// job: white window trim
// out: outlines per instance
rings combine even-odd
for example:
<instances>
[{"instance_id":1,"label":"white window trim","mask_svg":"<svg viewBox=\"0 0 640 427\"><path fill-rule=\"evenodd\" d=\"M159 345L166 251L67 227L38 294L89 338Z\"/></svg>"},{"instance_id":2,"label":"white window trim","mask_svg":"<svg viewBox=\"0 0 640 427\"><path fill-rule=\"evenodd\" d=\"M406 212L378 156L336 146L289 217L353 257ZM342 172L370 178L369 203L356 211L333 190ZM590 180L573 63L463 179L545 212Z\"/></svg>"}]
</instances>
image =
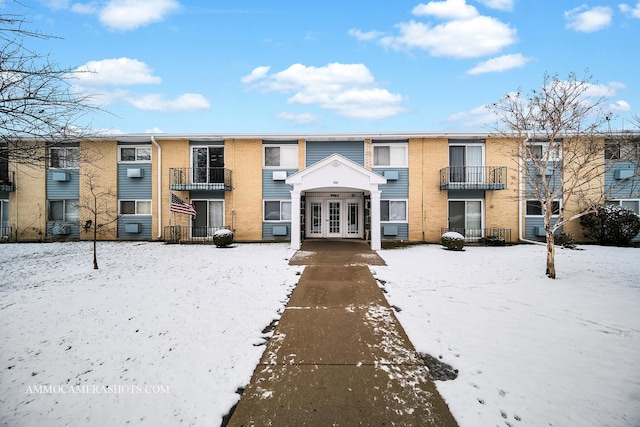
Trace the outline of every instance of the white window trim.
<instances>
[{"instance_id":1,"label":"white window trim","mask_svg":"<svg viewBox=\"0 0 640 427\"><path fill-rule=\"evenodd\" d=\"M80 151L79 147L49 147L49 154L48 165L49 169L69 170L74 169L79 169L80 157ZM51 153L53 150L62 151L75 150L78 164L70 167L66 166L62 167L57 167L51 166L51 162L52 158ZM66 154L65 157L66 159Z\"/></svg>"},{"instance_id":2,"label":"white window trim","mask_svg":"<svg viewBox=\"0 0 640 427\"><path fill-rule=\"evenodd\" d=\"M77 224L79 220L80 214L79 199L47 199L48 204L47 221L50 222L60 222L64 223ZM63 211L62 209L63 216L66 216L67 210L67 204L70 202L75 203L78 217L78 221L70 221L66 219L50 219L50 210L51 212L50 204L53 202L63 202Z\"/></svg>"},{"instance_id":3,"label":"white window trim","mask_svg":"<svg viewBox=\"0 0 640 427\"><path fill-rule=\"evenodd\" d=\"M372 155L371 161L374 168L407 168L408 166L409 148L408 143L373 143L372 146L371 157ZM405 147L404 154L403 165L394 164L386 165L379 165L375 164L375 147L389 147L390 149L394 147Z\"/></svg>"},{"instance_id":4,"label":"white window trim","mask_svg":"<svg viewBox=\"0 0 640 427\"><path fill-rule=\"evenodd\" d=\"M151 163L152 159L152 147L148 145L144 146L118 146L118 162L127 164L138 163ZM136 160L122 160L122 155L121 153L122 149L131 149L135 149L135 154ZM137 160L138 154L138 149L149 149L151 157L149 160Z\"/></svg>"},{"instance_id":5,"label":"white window trim","mask_svg":"<svg viewBox=\"0 0 640 427\"><path fill-rule=\"evenodd\" d=\"M391 220L385 221L381 219L379 223L408 223L408 199L381 199L380 202L382 205L382 202L404 202L405 204L405 220ZM382 210L381 206L380 209Z\"/></svg>"},{"instance_id":6,"label":"white window trim","mask_svg":"<svg viewBox=\"0 0 640 427\"><path fill-rule=\"evenodd\" d=\"M298 169L298 159L299 151L298 144L264 144L262 150L262 165L264 169ZM295 147L296 153L295 159L295 163L290 165L268 166L266 164L266 148L277 148L282 148Z\"/></svg>"},{"instance_id":7,"label":"white window trim","mask_svg":"<svg viewBox=\"0 0 640 427\"><path fill-rule=\"evenodd\" d=\"M540 203L539 200L535 199L526 199L524 209L526 218L527 217L536 218L540 218L544 217L544 214L537 215L529 214L526 213L527 211L526 207L528 202L533 202ZM559 212L562 208L562 200L558 199L553 199L555 200L553 201L558 203L558 210ZM558 218L559 214L553 214L552 212L552 218L557 216Z\"/></svg>"},{"instance_id":8,"label":"white window trim","mask_svg":"<svg viewBox=\"0 0 640 427\"><path fill-rule=\"evenodd\" d=\"M262 205L263 209L262 216L262 221L265 222L290 222L293 220L289 219L266 219L265 217L266 213L266 209L265 208L266 202L279 202L280 204L280 208L279 213L281 218L282 208L282 202L286 202L290 204L292 203L291 199L263 199Z\"/></svg>"},{"instance_id":9,"label":"white window trim","mask_svg":"<svg viewBox=\"0 0 640 427\"><path fill-rule=\"evenodd\" d=\"M542 153L540 158L535 158L529 157L528 160L533 161L537 160L544 159L549 148L549 142L539 142L531 142L527 143L527 152L528 154L532 153L532 147L541 146L542 148ZM549 161L557 162L562 160L562 141L555 143L558 147L558 151L557 156L550 156Z\"/></svg>"},{"instance_id":10,"label":"white window trim","mask_svg":"<svg viewBox=\"0 0 640 427\"><path fill-rule=\"evenodd\" d=\"M214 226L209 223L210 216L209 215L209 205L211 202L220 203L222 204L222 225L218 227L226 227L226 210L225 203L224 199L207 199L197 198L195 199L190 199L189 203L193 205L195 201L196 202L207 202L207 227L212 228L219 226Z\"/></svg>"},{"instance_id":11,"label":"white window trim","mask_svg":"<svg viewBox=\"0 0 640 427\"><path fill-rule=\"evenodd\" d=\"M118 202L118 214L121 216L125 216L129 217L136 216L151 216L153 213L153 205L152 200L148 199L119 199ZM121 212L121 203L124 202L135 202L135 213L133 214L125 214ZM142 214L138 213L138 203L140 202L149 202L151 210L148 214L146 213Z\"/></svg>"}]
</instances>

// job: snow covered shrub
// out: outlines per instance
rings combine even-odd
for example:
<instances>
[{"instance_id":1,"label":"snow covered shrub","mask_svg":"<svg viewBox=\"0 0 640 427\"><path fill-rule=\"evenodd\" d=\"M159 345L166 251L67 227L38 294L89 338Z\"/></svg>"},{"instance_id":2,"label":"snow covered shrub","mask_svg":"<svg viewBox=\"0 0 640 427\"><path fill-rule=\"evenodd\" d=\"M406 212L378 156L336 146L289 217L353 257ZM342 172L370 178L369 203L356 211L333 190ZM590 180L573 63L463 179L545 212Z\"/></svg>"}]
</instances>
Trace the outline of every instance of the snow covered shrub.
<instances>
[{"instance_id":1,"label":"snow covered shrub","mask_svg":"<svg viewBox=\"0 0 640 427\"><path fill-rule=\"evenodd\" d=\"M575 237L570 233L561 232L558 236L557 235L554 239L555 244L563 247L569 249L576 249L576 244Z\"/></svg>"},{"instance_id":2,"label":"snow covered shrub","mask_svg":"<svg viewBox=\"0 0 640 427\"><path fill-rule=\"evenodd\" d=\"M464 246L464 236L459 233L455 232L447 232L442 235L441 240L441 244L449 250L463 251Z\"/></svg>"},{"instance_id":3,"label":"snow covered shrub","mask_svg":"<svg viewBox=\"0 0 640 427\"><path fill-rule=\"evenodd\" d=\"M620 246L628 245L631 241L640 231L640 218L630 209L626 207L618 205L605 205L599 207L596 213L591 213L580 218L580 223L583 228L585 236L601 244L617 245Z\"/></svg>"},{"instance_id":4,"label":"snow covered shrub","mask_svg":"<svg viewBox=\"0 0 640 427\"><path fill-rule=\"evenodd\" d=\"M213 237L213 241L216 247L225 247L233 243L233 231L226 229L221 229L214 232Z\"/></svg>"}]
</instances>

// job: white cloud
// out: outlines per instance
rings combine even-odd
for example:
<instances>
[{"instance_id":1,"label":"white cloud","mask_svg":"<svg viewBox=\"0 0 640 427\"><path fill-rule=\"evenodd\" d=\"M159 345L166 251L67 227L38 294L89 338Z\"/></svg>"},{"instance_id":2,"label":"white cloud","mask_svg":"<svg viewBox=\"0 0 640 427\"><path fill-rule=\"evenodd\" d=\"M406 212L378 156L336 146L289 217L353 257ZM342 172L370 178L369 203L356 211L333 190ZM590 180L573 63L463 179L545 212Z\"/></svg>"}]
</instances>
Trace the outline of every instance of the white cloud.
<instances>
[{"instance_id":1,"label":"white cloud","mask_svg":"<svg viewBox=\"0 0 640 427\"><path fill-rule=\"evenodd\" d=\"M631 110L631 107L629 103L623 100L619 100L609 105L610 110L613 112L626 112Z\"/></svg>"},{"instance_id":2,"label":"white cloud","mask_svg":"<svg viewBox=\"0 0 640 427\"><path fill-rule=\"evenodd\" d=\"M519 53L517 54L510 54L496 57L480 63L473 68L467 71L467 74L473 75L491 72L500 72L515 68L520 68L524 67L526 63L532 59L526 57Z\"/></svg>"},{"instance_id":3,"label":"white cloud","mask_svg":"<svg viewBox=\"0 0 640 427\"><path fill-rule=\"evenodd\" d=\"M153 23L162 21L166 15L179 9L181 4L175 0L111 0L107 4L99 13L100 22L105 26L112 29L121 30L131 30L148 25Z\"/></svg>"},{"instance_id":4,"label":"white cloud","mask_svg":"<svg viewBox=\"0 0 640 427\"><path fill-rule=\"evenodd\" d=\"M456 113L448 117L447 121L456 125L468 128L474 128L485 127L490 123L496 122L495 115L485 104L480 106L476 107L469 111Z\"/></svg>"},{"instance_id":5,"label":"white cloud","mask_svg":"<svg viewBox=\"0 0 640 427\"><path fill-rule=\"evenodd\" d=\"M415 48L429 51L434 56L441 56L459 58L469 58L495 54L505 47L516 42L516 30L494 18L485 16L478 16L473 18L464 20L454 20L432 27L426 24L413 21L399 24L400 35L396 37L385 37L380 40L383 45L399 50L405 48L411 49Z\"/></svg>"},{"instance_id":6,"label":"white cloud","mask_svg":"<svg viewBox=\"0 0 640 427\"><path fill-rule=\"evenodd\" d=\"M364 32L358 29L349 29L347 34L359 40L364 41L369 41L374 40L382 36L384 33L377 31L372 31Z\"/></svg>"},{"instance_id":7,"label":"white cloud","mask_svg":"<svg viewBox=\"0 0 640 427\"><path fill-rule=\"evenodd\" d=\"M292 94L287 100L288 104L311 105L317 105L321 108L334 111L341 116L358 119L382 119L394 116L406 110L402 105L404 98L379 87L368 68L362 64L350 64L332 63L322 67L307 66L300 64L295 64L284 70L267 76L261 81L251 86L252 89L259 90L263 92L278 92Z\"/></svg>"},{"instance_id":8,"label":"white cloud","mask_svg":"<svg viewBox=\"0 0 640 427\"><path fill-rule=\"evenodd\" d=\"M572 29L578 32L594 32L603 29L610 25L613 13L611 8L607 7L598 6L591 8L585 5L564 12L564 16L567 21L567 28Z\"/></svg>"},{"instance_id":9,"label":"white cloud","mask_svg":"<svg viewBox=\"0 0 640 427\"><path fill-rule=\"evenodd\" d=\"M466 4L466 0L446 0L441 2L430 2L426 4L420 4L413 9L412 13L417 16L431 15L444 20L452 20L469 19L480 15L475 7Z\"/></svg>"},{"instance_id":10,"label":"white cloud","mask_svg":"<svg viewBox=\"0 0 640 427\"><path fill-rule=\"evenodd\" d=\"M312 123L318 120L320 116L309 113L296 113L284 112L280 112L275 115L279 118L297 123L303 124L307 124Z\"/></svg>"},{"instance_id":11,"label":"white cloud","mask_svg":"<svg viewBox=\"0 0 640 427\"><path fill-rule=\"evenodd\" d=\"M135 97L127 97L126 101L135 107L142 110L159 111L189 111L204 110L210 107L209 101L203 96L199 94L185 93L172 100L166 98L160 94L151 94Z\"/></svg>"},{"instance_id":12,"label":"white cloud","mask_svg":"<svg viewBox=\"0 0 640 427\"><path fill-rule=\"evenodd\" d=\"M481 3L490 8L503 11L512 11L514 4L514 0L477 0Z\"/></svg>"},{"instance_id":13,"label":"white cloud","mask_svg":"<svg viewBox=\"0 0 640 427\"><path fill-rule=\"evenodd\" d=\"M77 68L78 73L75 76L82 86L124 86L142 84L157 84L161 83L161 78L153 75L152 71L148 65L143 62L133 59L124 57L113 59L106 59L98 61L91 61Z\"/></svg>"},{"instance_id":14,"label":"white cloud","mask_svg":"<svg viewBox=\"0 0 640 427\"><path fill-rule=\"evenodd\" d=\"M619 4L619 8L621 12L628 15L633 18L639 18L640 20L640 0L635 6L635 7L630 6L626 4Z\"/></svg>"},{"instance_id":15,"label":"white cloud","mask_svg":"<svg viewBox=\"0 0 640 427\"><path fill-rule=\"evenodd\" d=\"M268 73L270 69L270 66L259 66L261 67L256 67L249 75L245 76L240 79L242 83L251 83L258 80L263 79Z\"/></svg>"},{"instance_id":16,"label":"white cloud","mask_svg":"<svg viewBox=\"0 0 640 427\"><path fill-rule=\"evenodd\" d=\"M97 4L95 3L76 3L71 6L70 10L75 13L82 14L95 14L99 11Z\"/></svg>"},{"instance_id":17,"label":"white cloud","mask_svg":"<svg viewBox=\"0 0 640 427\"><path fill-rule=\"evenodd\" d=\"M73 76L74 90L80 93L90 94L92 103L102 106L124 102L142 110L165 111L190 111L206 109L210 107L209 101L201 94L187 93L181 95L172 100L165 99L163 95L158 94L144 95L138 95L129 90L122 89L126 86L157 84L161 83L162 79L154 75L149 65L135 59L125 58L119 58L88 62L77 69L78 73Z\"/></svg>"}]
</instances>

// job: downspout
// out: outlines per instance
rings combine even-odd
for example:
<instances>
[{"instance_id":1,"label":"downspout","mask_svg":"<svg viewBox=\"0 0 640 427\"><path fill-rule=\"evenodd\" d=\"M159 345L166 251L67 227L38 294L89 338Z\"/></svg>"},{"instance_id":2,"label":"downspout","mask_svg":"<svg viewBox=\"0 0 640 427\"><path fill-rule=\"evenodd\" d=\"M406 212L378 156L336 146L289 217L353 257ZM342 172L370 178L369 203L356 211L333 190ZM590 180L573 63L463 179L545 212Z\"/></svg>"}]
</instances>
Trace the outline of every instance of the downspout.
<instances>
[{"instance_id":1,"label":"downspout","mask_svg":"<svg viewBox=\"0 0 640 427\"><path fill-rule=\"evenodd\" d=\"M518 165L518 229L519 227L518 233L519 241L522 242L535 244L540 245L545 245L545 243L532 240L525 239L524 232L522 207L523 203L523 196L524 192L522 188L524 178L523 169L523 147L529 140L529 136L519 145Z\"/></svg>"},{"instance_id":2,"label":"downspout","mask_svg":"<svg viewBox=\"0 0 640 427\"><path fill-rule=\"evenodd\" d=\"M153 144L157 149L158 154L157 183L157 207L158 229L158 233L157 237L159 240L162 236L162 179L161 181L162 173L162 157L161 146L158 144L153 135L151 135L150 139Z\"/></svg>"}]
</instances>

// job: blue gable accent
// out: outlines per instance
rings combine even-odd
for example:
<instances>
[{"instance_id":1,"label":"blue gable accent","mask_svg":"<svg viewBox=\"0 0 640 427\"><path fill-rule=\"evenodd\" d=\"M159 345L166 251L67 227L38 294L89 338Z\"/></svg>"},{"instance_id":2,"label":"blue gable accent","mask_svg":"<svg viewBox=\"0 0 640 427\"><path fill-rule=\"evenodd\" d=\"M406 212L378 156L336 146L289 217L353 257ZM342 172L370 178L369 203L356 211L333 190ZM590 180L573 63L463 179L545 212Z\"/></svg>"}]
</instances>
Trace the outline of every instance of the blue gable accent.
<instances>
[{"instance_id":1,"label":"blue gable accent","mask_svg":"<svg viewBox=\"0 0 640 427\"><path fill-rule=\"evenodd\" d=\"M339 154L364 167L364 141L307 141L306 146L306 167L310 166L335 153Z\"/></svg>"}]
</instances>

